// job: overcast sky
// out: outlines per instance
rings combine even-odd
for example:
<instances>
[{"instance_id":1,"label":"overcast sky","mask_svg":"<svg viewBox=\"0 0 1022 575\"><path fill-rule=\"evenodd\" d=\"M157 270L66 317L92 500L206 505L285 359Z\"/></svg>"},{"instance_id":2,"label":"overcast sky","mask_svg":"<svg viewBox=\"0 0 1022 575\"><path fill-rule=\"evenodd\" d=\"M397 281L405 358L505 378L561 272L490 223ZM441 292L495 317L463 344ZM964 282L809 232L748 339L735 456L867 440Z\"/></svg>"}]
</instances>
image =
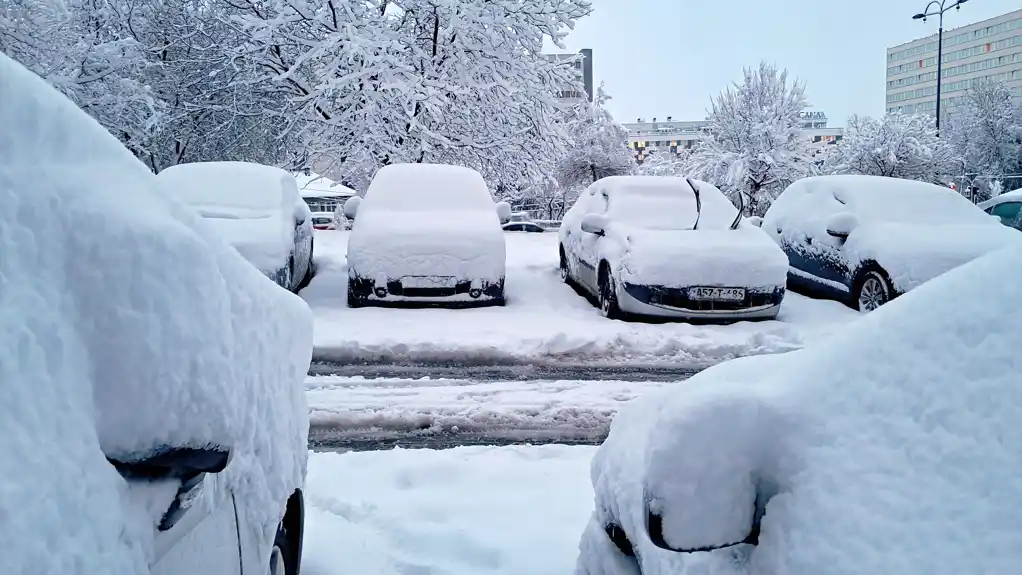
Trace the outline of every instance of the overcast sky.
<instances>
[{"instance_id":1,"label":"overcast sky","mask_svg":"<svg viewBox=\"0 0 1022 575\"><path fill-rule=\"evenodd\" d=\"M603 81L612 99L607 105L619 123L670 116L679 121L704 119L710 98L741 77L742 68L766 60L805 81L812 110L826 112L832 126L842 126L851 114L881 115L885 109L886 48L936 33L938 20L916 21L910 18L925 8L926 0L592 0L594 13L580 21L565 41L568 51L593 48L595 84ZM1018 9L1021 0L970 0L958 10L945 14L945 28L959 27Z\"/></svg>"}]
</instances>

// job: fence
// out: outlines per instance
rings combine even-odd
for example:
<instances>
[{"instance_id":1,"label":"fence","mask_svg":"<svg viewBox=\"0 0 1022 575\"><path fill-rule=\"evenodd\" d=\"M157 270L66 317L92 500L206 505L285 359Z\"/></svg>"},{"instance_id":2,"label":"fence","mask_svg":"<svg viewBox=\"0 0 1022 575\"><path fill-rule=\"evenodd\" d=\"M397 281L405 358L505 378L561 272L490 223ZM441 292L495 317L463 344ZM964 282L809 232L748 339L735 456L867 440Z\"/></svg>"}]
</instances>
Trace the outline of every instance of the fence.
<instances>
[{"instance_id":1,"label":"fence","mask_svg":"<svg viewBox=\"0 0 1022 575\"><path fill-rule=\"evenodd\" d=\"M975 203L979 203L988 199L992 196L1022 188L1022 173L1013 173L992 176L975 174L965 174L954 179L954 184L963 195Z\"/></svg>"}]
</instances>

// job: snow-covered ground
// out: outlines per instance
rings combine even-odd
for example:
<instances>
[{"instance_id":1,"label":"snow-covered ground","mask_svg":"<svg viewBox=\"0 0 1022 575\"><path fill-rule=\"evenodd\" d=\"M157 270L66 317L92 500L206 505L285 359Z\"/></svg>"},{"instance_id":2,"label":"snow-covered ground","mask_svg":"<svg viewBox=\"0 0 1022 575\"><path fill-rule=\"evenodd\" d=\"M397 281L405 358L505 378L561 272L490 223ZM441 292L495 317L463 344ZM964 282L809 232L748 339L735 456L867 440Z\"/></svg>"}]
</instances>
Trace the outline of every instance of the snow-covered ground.
<instances>
[{"instance_id":1,"label":"snow-covered ground","mask_svg":"<svg viewBox=\"0 0 1022 575\"><path fill-rule=\"evenodd\" d=\"M734 357L794 350L834 331L856 318L859 314L836 302L815 300L789 292L777 320L711 326L680 323L656 324L613 321L602 318L596 308L559 280L557 269L557 233L512 233L507 235L507 307L468 310L348 308L346 302L346 231L318 231L316 237L317 275L301 294L315 313L315 359L343 362L360 361L455 361L477 363L501 363L581 361L652 363L673 362L696 366L713 364Z\"/></svg>"},{"instance_id":2,"label":"snow-covered ground","mask_svg":"<svg viewBox=\"0 0 1022 575\"><path fill-rule=\"evenodd\" d=\"M388 436L394 434L434 435L441 432L483 434L489 437L528 439L551 437L598 440L605 436L614 415L623 404L647 392L673 383L621 381L510 381L482 382L453 379L375 379L321 376L306 379L306 388L313 426L329 427L332 433L349 437Z\"/></svg>"},{"instance_id":3,"label":"snow-covered ground","mask_svg":"<svg viewBox=\"0 0 1022 575\"><path fill-rule=\"evenodd\" d=\"M472 447L443 450L402 450L350 453L311 453L306 495L306 533L302 574L307 575L478 575L493 574L564 575L573 572L580 534L590 512L593 491L589 483L589 463L595 448L552 446Z\"/></svg>"}]
</instances>

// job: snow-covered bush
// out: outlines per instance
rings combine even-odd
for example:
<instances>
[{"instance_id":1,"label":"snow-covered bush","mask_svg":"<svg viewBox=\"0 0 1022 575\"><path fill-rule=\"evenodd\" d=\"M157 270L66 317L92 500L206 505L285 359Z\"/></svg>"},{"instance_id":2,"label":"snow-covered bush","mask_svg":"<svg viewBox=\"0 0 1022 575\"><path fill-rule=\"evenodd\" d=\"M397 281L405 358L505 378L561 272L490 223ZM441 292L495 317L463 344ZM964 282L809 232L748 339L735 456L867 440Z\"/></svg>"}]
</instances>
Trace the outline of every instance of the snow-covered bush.
<instances>
[{"instance_id":1,"label":"snow-covered bush","mask_svg":"<svg viewBox=\"0 0 1022 575\"><path fill-rule=\"evenodd\" d=\"M636 171L637 175L658 176L684 176L686 155L676 154L664 148L658 148L648 155L638 167Z\"/></svg>"},{"instance_id":2,"label":"snow-covered bush","mask_svg":"<svg viewBox=\"0 0 1022 575\"><path fill-rule=\"evenodd\" d=\"M500 222L503 224L509 222L511 219L512 213L512 209L511 204L505 201L497 202L495 206Z\"/></svg>"},{"instance_id":3,"label":"snow-covered bush","mask_svg":"<svg viewBox=\"0 0 1022 575\"><path fill-rule=\"evenodd\" d=\"M335 209L333 213L332 221L334 229L339 230L349 230L351 226L351 221L345 214L345 204L340 204Z\"/></svg>"},{"instance_id":4,"label":"snow-covered bush","mask_svg":"<svg viewBox=\"0 0 1022 575\"><path fill-rule=\"evenodd\" d=\"M305 303L267 280L190 209L158 194L156 176L100 125L26 69L0 54L0 319L0 456L7 474L0 492L1 555L4 568L17 573L146 573L161 512L135 500L107 458L131 462L167 448L216 446L231 449L231 463L194 505L217 504L234 492L243 523L260 527L259 551L266 557L288 496L304 482L307 455L308 411L301 385L312 353L311 316Z\"/></svg>"},{"instance_id":5,"label":"snow-covered bush","mask_svg":"<svg viewBox=\"0 0 1022 575\"><path fill-rule=\"evenodd\" d=\"M737 194L743 194L747 215L763 215L773 199L795 180L815 174L815 167L802 134L800 114L808 105L803 82L795 81L789 85L786 71L778 72L777 68L764 62L758 68L745 70L743 82L728 88L713 100L708 127L683 166L687 174L713 184L726 193L735 205L740 205Z\"/></svg>"},{"instance_id":6,"label":"snow-covered bush","mask_svg":"<svg viewBox=\"0 0 1022 575\"><path fill-rule=\"evenodd\" d=\"M936 184L947 185L955 175L962 172L962 161L946 138L939 138L932 116L891 113L878 120L868 117L854 116L849 119L844 136L833 151L825 160L824 171L830 174L852 174L880 176L923 181Z\"/></svg>"},{"instance_id":7,"label":"snow-covered bush","mask_svg":"<svg viewBox=\"0 0 1022 575\"><path fill-rule=\"evenodd\" d=\"M980 196L976 199L981 200L998 195L1004 190L1004 179L1013 174L1022 174L1022 103L1015 103L1010 88L1003 82L979 81L974 82L963 101L949 111L942 133L963 161L966 180L962 192L969 185L977 186Z\"/></svg>"}]
</instances>

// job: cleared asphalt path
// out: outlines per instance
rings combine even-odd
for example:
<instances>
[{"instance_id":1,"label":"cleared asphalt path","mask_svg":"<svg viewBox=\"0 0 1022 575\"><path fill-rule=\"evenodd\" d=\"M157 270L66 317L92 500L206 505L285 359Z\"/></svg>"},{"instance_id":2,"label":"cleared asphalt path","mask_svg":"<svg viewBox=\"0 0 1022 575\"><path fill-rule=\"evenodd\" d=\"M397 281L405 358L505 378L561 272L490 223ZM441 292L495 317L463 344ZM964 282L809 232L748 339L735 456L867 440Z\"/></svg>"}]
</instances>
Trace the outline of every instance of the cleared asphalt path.
<instances>
[{"instance_id":1,"label":"cleared asphalt path","mask_svg":"<svg viewBox=\"0 0 1022 575\"><path fill-rule=\"evenodd\" d=\"M624 402L654 388L687 379L700 369L666 364L640 366L564 364L536 365L466 365L442 364L398 365L342 365L316 362L311 366L306 387L312 413L309 448L318 451L382 450L396 447L440 449L466 445L559 444L599 445L606 436L613 413Z\"/></svg>"}]
</instances>

